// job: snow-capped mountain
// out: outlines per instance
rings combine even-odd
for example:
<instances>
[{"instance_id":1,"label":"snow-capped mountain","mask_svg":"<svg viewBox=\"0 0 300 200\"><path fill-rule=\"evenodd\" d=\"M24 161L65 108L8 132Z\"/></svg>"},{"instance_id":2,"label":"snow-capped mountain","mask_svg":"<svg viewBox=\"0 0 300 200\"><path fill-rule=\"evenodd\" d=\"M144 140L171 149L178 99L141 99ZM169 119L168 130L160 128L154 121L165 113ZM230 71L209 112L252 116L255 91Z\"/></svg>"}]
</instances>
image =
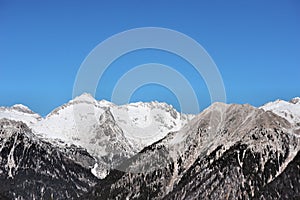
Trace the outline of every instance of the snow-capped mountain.
<instances>
[{"instance_id":1,"label":"snow-capped mountain","mask_svg":"<svg viewBox=\"0 0 300 200\"><path fill-rule=\"evenodd\" d=\"M145 103L141 102L118 106L105 100L97 101L89 94L82 94L69 102L57 108L44 118L34 113L24 106L18 105L11 108L3 108L4 113L0 111L0 118L6 118L25 122L33 131L36 135L40 135L44 138L61 141L68 144L73 144L85 148L97 161L92 172L100 178L105 178L107 171L126 159L138 152L143 148L166 136L169 132L179 130L189 121L193 118L193 115L187 115L179 113L171 106L165 103L153 102Z\"/></svg>"},{"instance_id":2,"label":"snow-capped mountain","mask_svg":"<svg viewBox=\"0 0 300 200\"><path fill-rule=\"evenodd\" d=\"M294 98L288 102L283 100L277 100L273 102L270 102L262 106L261 108L267 111L268 110L269 110L282 117L286 119L290 122L292 123L296 123L300 124L300 99L299 97L295 97L297 98Z\"/></svg>"},{"instance_id":3,"label":"snow-capped mountain","mask_svg":"<svg viewBox=\"0 0 300 200\"><path fill-rule=\"evenodd\" d=\"M89 143L91 137L87 137L90 128L99 123L100 116L108 110L112 114L113 120L122 130L126 138L140 149L164 137L169 131L177 131L187 123L193 116L178 113L173 107L165 103L154 102L146 103L141 102L118 106L104 100L98 101L88 94L83 94L51 112L46 118L31 126L36 133L43 133L48 137L55 138L59 138L65 141L73 143L78 143L87 139Z\"/></svg>"},{"instance_id":4,"label":"snow-capped mountain","mask_svg":"<svg viewBox=\"0 0 300 200\"><path fill-rule=\"evenodd\" d=\"M28 107L21 104L17 104L11 107L0 107L0 119L2 118L13 119L11 120L21 121L25 123L29 126L30 126L36 123L43 118L39 115L40 114L35 113L28 108Z\"/></svg>"},{"instance_id":5,"label":"snow-capped mountain","mask_svg":"<svg viewBox=\"0 0 300 200\"><path fill-rule=\"evenodd\" d=\"M10 108L0 107L0 184L0 198L19 199L72 199L76 198L85 199L300 199L300 129L299 116L300 98L295 98L288 102L280 100L266 104L259 108L248 105L230 105L222 103L215 103L196 116L181 114L167 104L155 102L145 103L141 102L118 106L106 101L97 101L91 95L83 94L51 112L48 116L42 118L25 106L17 105Z\"/></svg>"}]
</instances>

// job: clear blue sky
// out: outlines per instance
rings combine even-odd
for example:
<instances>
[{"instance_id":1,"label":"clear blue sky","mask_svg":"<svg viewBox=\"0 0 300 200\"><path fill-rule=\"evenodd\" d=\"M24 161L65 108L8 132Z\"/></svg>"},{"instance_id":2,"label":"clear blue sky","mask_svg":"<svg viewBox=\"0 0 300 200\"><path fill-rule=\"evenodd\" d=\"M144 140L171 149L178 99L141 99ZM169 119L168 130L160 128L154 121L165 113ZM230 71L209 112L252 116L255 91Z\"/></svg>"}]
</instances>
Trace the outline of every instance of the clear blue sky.
<instances>
[{"instance_id":1,"label":"clear blue sky","mask_svg":"<svg viewBox=\"0 0 300 200\"><path fill-rule=\"evenodd\" d=\"M35 111L43 115L72 98L72 89L76 74L81 64L90 51L98 44L114 34L133 28L152 26L174 29L192 37L204 47L213 59L221 72L227 93L227 103L249 103L256 106L278 98L287 100L295 96L300 96L300 2L296 0L268 0L188 1L177 0L169 1L154 0L150 1L133 0L123 1L67 1L59 0L39 1L28 0L24 1L6 0L0 0L0 105L10 106L16 103L25 104ZM111 73L103 83L107 85L106 90L99 90L95 97L99 99L106 98L115 83L125 70L136 65L151 62L156 62L166 64L175 68L186 64L176 56L153 50L138 52L133 52L117 60L114 65L125 66L123 71L116 66L112 66L107 73ZM178 102L172 93L166 88L155 85L147 85L137 90L132 97L132 101L147 101L154 100L165 101L172 104L178 108ZM186 75L196 89L202 109L210 103L207 89L202 79L193 75L193 70L186 70Z\"/></svg>"}]
</instances>

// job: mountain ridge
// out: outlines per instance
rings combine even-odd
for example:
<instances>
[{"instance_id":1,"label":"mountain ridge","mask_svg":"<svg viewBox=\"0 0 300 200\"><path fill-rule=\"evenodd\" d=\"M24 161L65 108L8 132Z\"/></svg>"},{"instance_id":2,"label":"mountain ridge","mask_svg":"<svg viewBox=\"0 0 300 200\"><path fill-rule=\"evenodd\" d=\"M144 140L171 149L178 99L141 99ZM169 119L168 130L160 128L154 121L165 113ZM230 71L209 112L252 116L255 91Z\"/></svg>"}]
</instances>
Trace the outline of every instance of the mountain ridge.
<instances>
[{"instance_id":1,"label":"mountain ridge","mask_svg":"<svg viewBox=\"0 0 300 200\"><path fill-rule=\"evenodd\" d=\"M107 199L150 199L195 199L199 198L208 199L224 198L231 199L249 199L273 197L282 198L286 196L293 197L299 194L300 188L293 170L299 169L300 130L298 106L300 108L299 98L294 98L290 102L282 101L270 102L259 108L246 104L241 105L237 104L214 103L199 114L191 118L178 112L170 106L164 103L135 103L131 105L118 106L106 101L98 101L89 95L85 94L56 109L48 118L37 119L25 106L18 105L13 108L0 107L0 155L1 169L0 178L1 183L10 183L17 181L17 190L11 185L0 191L1 196L17 196L21 199L33 198L27 196L21 191L28 190L38 199L40 194L34 187L35 181L39 181L37 174L44 174L49 172L51 176L45 175L38 189L43 192L48 184L55 188L55 184L50 181L53 175L68 192L65 197L73 199L79 198L92 199L102 198ZM31 168L36 169L32 181L27 185L22 184L25 179L14 175L28 173L24 168ZM57 196L62 195L60 188L48 190L42 197ZM281 185L283 177L291 178L290 186ZM20 118L23 109L25 118L24 122L14 120ZM295 191L295 195L287 194L280 188L284 188L288 191ZM65 175L62 179L56 175L55 169ZM43 160L43 168L30 160L36 160L38 164ZM66 185L70 177L75 184ZM16 134L20 130L25 133L16 136L9 133ZM31 152L31 145L33 152L38 152L37 157ZM141 132L147 135L134 135ZM146 141L143 145L138 139ZM65 170L66 165L72 173ZM51 163L56 163L54 170ZM7 115L8 110L13 114ZM46 130L46 134L39 130ZM278 190L282 193L278 196ZM16 166L25 166L20 168Z\"/></svg>"},{"instance_id":2,"label":"mountain ridge","mask_svg":"<svg viewBox=\"0 0 300 200\"><path fill-rule=\"evenodd\" d=\"M188 122L193 116L180 113L171 106L165 103L157 102L139 102L118 106L105 100L97 101L89 94L85 93L55 109L44 118L40 118L33 122L26 124L31 128L35 134L39 135L52 141L56 139L69 144L74 144L86 148L89 153L96 157L97 162L93 171L99 178L103 178L109 169L114 166L122 160L126 159L139 151L146 146L164 137L168 132L178 130ZM104 117L112 118L104 123L100 121ZM11 119L19 119L14 117L7 116ZM120 159L111 159L116 157ZM114 134L107 134L109 132Z\"/></svg>"},{"instance_id":3,"label":"mountain ridge","mask_svg":"<svg viewBox=\"0 0 300 200\"><path fill-rule=\"evenodd\" d=\"M113 199L117 198L142 199L200 199L227 199L251 199L280 174L284 172L286 168L294 159L299 151L299 139L294 133L294 126L287 120L273 113L247 105L229 105L217 103L213 105L191 121L190 128L170 134L160 141L143 150L143 152L127 164L128 172L115 177L116 172L109 174L104 181L109 181L111 185L98 184L91 193L95 194L96 198ZM139 171L146 166L150 166L147 171ZM296 189L300 188L300 185L291 185ZM230 183L229 187L225 186ZM288 172L290 176L294 176Z\"/></svg>"}]
</instances>

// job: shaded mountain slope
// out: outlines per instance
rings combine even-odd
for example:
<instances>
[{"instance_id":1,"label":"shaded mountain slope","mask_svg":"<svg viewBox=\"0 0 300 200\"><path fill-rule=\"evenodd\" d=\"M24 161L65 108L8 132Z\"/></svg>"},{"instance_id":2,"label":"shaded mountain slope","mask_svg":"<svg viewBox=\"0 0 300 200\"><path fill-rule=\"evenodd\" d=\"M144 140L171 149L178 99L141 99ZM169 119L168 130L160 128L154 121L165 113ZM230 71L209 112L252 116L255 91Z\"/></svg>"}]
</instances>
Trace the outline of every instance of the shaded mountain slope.
<instances>
[{"instance_id":1,"label":"shaded mountain slope","mask_svg":"<svg viewBox=\"0 0 300 200\"><path fill-rule=\"evenodd\" d=\"M85 150L74 146L66 147L62 147L56 146L48 142L42 140L33 135L25 123L4 119L0 119L0 179L1 185L0 190L0 194L11 199L71 199L80 196L96 183L97 179L92 174L90 169L93 165L95 161Z\"/></svg>"},{"instance_id":2,"label":"shaded mountain slope","mask_svg":"<svg viewBox=\"0 0 300 200\"><path fill-rule=\"evenodd\" d=\"M229 105L217 103L204 111L180 131L172 133L160 141L146 148L139 154L122 166L128 172L111 172L106 179L95 187L88 198L101 199L201 199L250 199L254 197L281 174L285 171L287 165L293 160L299 149L299 139L294 132L296 128L286 120L271 112L266 112L248 105Z\"/></svg>"}]
</instances>

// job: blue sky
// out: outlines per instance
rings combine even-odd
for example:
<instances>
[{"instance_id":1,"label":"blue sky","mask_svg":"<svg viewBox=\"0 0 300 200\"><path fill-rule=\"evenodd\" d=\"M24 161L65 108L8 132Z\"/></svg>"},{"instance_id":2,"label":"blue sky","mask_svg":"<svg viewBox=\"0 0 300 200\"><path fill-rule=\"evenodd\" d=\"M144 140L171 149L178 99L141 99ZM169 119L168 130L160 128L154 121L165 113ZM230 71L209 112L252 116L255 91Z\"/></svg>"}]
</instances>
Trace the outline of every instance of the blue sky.
<instances>
[{"instance_id":1,"label":"blue sky","mask_svg":"<svg viewBox=\"0 0 300 200\"><path fill-rule=\"evenodd\" d=\"M300 3L296 0L263 0L240 1L236 0L220 1L184 1L180 0L166 1L139 1L135 0L127 1L32 1L0 0L0 105L10 106L16 103L21 103L28 106L33 110L43 115L72 98L72 90L77 71L85 58L94 47L112 35L129 29L141 27L163 27L179 31L193 38L206 49L218 67L225 85L228 103L249 103L256 106L278 98L288 100L293 97L300 96L300 86L299 82L300 72ZM162 63L173 67L186 66L182 72L191 83L197 93L201 109L208 106L210 102L209 94L203 79L193 73L192 67L188 67L188 63L171 54L154 50L133 52L120 58L108 69L106 78L101 80L105 87L96 91L96 99L107 99L113 86L121 75L135 65L152 62ZM179 109L178 99L166 88L153 84L138 89L133 95L131 101L149 101L153 100L166 101Z\"/></svg>"}]
</instances>

